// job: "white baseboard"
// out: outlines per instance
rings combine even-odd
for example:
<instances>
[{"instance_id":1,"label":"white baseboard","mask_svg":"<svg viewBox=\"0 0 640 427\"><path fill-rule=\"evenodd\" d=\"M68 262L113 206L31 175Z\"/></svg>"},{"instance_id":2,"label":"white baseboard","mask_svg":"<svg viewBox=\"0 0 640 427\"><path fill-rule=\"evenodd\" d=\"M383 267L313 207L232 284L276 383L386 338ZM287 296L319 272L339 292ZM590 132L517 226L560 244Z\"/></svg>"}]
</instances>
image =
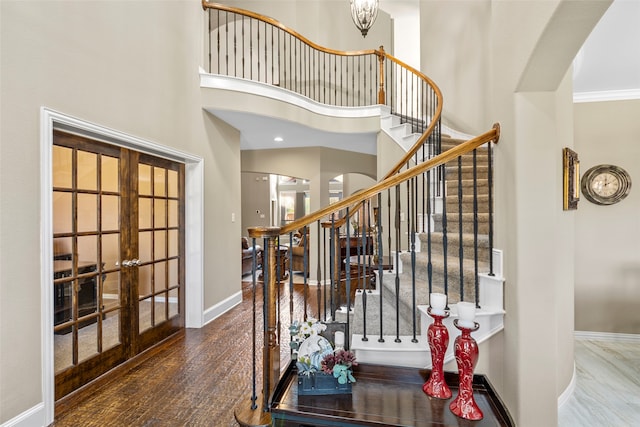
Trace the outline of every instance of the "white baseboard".
<instances>
[{"instance_id":1,"label":"white baseboard","mask_svg":"<svg viewBox=\"0 0 640 427\"><path fill-rule=\"evenodd\" d=\"M574 334L575 339L582 340L593 340L610 341L633 342L640 342L640 334L611 333L607 332L585 331L575 331Z\"/></svg>"},{"instance_id":2,"label":"white baseboard","mask_svg":"<svg viewBox=\"0 0 640 427\"><path fill-rule=\"evenodd\" d=\"M562 393L558 398L558 403L557 405L559 409L568 401L573 394L575 390L576 386L576 370L575 363L574 361L572 377L570 382L566 389Z\"/></svg>"},{"instance_id":3,"label":"white baseboard","mask_svg":"<svg viewBox=\"0 0 640 427\"><path fill-rule=\"evenodd\" d=\"M38 404L2 424L0 427L42 427L46 425L44 421L45 414L44 408L44 404L42 402Z\"/></svg>"},{"instance_id":4,"label":"white baseboard","mask_svg":"<svg viewBox=\"0 0 640 427\"><path fill-rule=\"evenodd\" d=\"M234 307L238 305L242 302L242 293L243 292L239 291L217 304L209 308L204 311L204 325L205 325L216 319L218 317Z\"/></svg>"}]
</instances>

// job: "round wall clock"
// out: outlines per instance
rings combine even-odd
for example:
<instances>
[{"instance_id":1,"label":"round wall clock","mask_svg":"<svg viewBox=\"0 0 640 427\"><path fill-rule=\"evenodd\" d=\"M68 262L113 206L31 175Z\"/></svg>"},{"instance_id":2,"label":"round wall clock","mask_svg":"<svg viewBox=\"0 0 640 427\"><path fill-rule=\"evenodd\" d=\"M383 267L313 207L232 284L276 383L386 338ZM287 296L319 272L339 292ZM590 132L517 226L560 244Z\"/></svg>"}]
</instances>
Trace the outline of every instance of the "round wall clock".
<instances>
[{"instance_id":1,"label":"round wall clock","mask_svg":"<svg viewBox=\"0 0 640 427\"><path fill-rule=\"evenodd\" d=\"M631 179L628 173L623 169L619 167L611 165L597 165L586 171L582 178L581 183L582 191L586 199L598 205L610 205L621 201L627 196L631 188Z\"/></svg>"}]
</instances>

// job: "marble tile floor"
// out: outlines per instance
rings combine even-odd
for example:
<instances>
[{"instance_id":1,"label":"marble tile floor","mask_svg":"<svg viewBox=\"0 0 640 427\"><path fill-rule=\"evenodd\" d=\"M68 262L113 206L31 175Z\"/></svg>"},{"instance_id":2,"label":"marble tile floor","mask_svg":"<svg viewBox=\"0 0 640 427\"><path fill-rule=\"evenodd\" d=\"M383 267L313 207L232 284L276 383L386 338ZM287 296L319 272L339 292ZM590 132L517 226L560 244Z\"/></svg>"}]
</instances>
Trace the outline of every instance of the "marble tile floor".
<instances>
[{"instance_id":1,"label":"marble tile floor","mask_svg":"<svg viewBox=\"0 0 640 427\"><path fill-rule=\"evenodd\" d=\"M583 338L575 338L576 387L572 395L558 411L558 427L623 427L640 426L640 340L631 341Z\"/></svg>"}]
</instances>

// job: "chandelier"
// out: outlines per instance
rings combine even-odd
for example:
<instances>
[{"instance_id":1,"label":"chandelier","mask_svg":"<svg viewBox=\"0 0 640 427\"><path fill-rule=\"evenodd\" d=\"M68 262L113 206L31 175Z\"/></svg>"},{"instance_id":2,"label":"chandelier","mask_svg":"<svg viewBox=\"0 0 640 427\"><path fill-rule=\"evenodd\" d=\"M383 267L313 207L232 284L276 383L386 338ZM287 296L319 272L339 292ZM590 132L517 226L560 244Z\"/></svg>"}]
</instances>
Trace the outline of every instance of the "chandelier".
<instances>
[{"instance_id":1,"label":"chandelier","mask_svg":"<svg viewBox=\"0 0 640 427\"><path fill-rule=\"evenodd\" d=\"M364 38L376 19L378 11L378 0L350 0L351 12L353 21L356 26L361 32Z\"/></svg>"}]
</instances>

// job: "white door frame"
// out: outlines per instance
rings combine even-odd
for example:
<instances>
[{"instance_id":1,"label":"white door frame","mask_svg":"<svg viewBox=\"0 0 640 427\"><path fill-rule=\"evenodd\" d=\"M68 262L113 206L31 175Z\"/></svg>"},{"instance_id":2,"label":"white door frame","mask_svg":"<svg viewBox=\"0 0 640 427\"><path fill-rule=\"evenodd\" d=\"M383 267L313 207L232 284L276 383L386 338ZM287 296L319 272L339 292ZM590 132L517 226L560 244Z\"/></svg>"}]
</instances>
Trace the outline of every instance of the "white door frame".
<instances>
[{"instance_id":1,"label":"white door frame","mask_svg":"<svg viewBox=\"0 0 640 427\"><path fill-rule=\"evenodd\" d=\"M200 157L165 146L42 107L41 112L40 160L41 180L41 231L40 254L41 276L41 305L42 391L45 425L51 424L54 420L55 401L54 390L55 384L53 330L53 248L52 163L53 129L63 130L115 145L184 163L185 167L185 327L200 328L204 325L203 302L203 258L204 160Z\"/></svg>"}]
</instances>

